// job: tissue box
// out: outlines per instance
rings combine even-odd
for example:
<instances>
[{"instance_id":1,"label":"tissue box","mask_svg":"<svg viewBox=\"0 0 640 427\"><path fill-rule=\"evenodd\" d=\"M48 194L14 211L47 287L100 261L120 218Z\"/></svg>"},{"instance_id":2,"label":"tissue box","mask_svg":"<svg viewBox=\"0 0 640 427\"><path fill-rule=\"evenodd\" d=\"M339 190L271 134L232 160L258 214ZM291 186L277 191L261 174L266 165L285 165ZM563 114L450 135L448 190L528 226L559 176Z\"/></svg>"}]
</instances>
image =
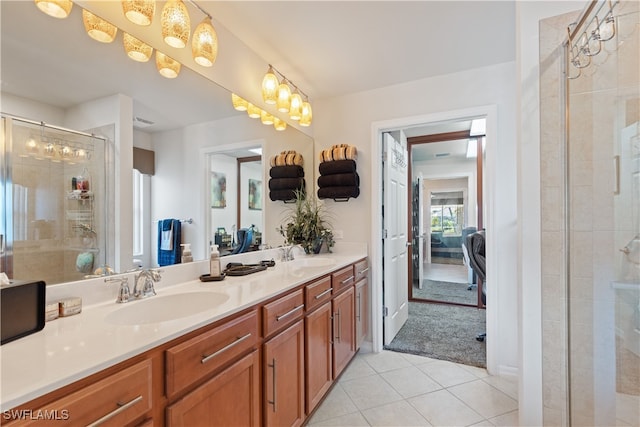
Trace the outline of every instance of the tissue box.
<instances>
[{"instance_id":1,"label":"tissue box","mask_svg":"<svg viewBox=\"0 0 640 427\"><path fill-rule=\"evenodd\" d=\"M9 342L39 331L44 328L45 320L45 296L46 286L44 281L12 281L7 285L0 286L0 302L1 306L0 315L1 344L5 344Z\"/></svg>"}]
</instances>

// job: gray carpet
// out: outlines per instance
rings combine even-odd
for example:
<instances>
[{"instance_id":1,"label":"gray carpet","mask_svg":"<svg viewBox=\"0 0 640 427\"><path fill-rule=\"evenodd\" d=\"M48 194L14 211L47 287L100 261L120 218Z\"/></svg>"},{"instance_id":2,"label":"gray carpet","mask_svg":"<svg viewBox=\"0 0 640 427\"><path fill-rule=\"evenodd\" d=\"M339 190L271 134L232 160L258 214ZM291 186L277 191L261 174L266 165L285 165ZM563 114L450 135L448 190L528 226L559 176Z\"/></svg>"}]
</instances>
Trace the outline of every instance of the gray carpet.
<instances>
[{"instance_id":1,"label":"gray carpet","mask_svg":"<svg viewBox=\"0 0 640 427\"><path fill-rule=\"evenodd\" d=\"M458 283L439 281L424 279L422 289L419 289L415 284L413 288L413 298L428 299L433 300L477 305L477 288L475 287L468 291L468 283Z\"/></svg>"},{"instance_id":2,"label":"gray carpet","mask_svg":"<svg viewBox=\"0 0 640 427\"><path fill-rule=\"evenodd\" d=\"M485 311L470 307L409 302L409 319L401 329L390 345L384 347L389 350L421 355L437 359L450 361L478 367L486 367L486 350L484 342L480 342L475 339L477 333L485 331Z\"/></svg>"}]
</instances>

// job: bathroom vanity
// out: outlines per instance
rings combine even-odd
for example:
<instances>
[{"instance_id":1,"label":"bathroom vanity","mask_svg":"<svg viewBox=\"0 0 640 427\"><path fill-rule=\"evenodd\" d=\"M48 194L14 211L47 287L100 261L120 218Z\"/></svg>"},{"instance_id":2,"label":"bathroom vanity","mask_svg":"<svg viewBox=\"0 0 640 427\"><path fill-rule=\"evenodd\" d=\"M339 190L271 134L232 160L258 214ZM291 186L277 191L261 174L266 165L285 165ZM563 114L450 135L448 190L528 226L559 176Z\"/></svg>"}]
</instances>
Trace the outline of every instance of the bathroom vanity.
<instances>
[{"instance_id":1,"label":"bathroom vanity","mask_svg":"<svg viewBox=\"0 0 640 427\"><path fill-rule=\"evenodd\" d=\"M62 420L64 425L175 426L211 425L278 426L303 424L320 402L356 353L367 332L368 264L365 251L354 251L348 254L329 254L278 263L273 268L245 277L227 277L224 281L203 283L197 280L159 288L157 296L120 305L112 301L87 307L80 315L51 322L39 333L2 347L3 425L49 425L52 419ZM27 356L21 361L36 360L33 373L22 367L12 371L10 366L21 366L20 355L38 349L45 354ZM194 306L191 312L177 306L171 311L171 301ZM144 312L162 308L163 315Z\"/></svg>"}]
</instances>

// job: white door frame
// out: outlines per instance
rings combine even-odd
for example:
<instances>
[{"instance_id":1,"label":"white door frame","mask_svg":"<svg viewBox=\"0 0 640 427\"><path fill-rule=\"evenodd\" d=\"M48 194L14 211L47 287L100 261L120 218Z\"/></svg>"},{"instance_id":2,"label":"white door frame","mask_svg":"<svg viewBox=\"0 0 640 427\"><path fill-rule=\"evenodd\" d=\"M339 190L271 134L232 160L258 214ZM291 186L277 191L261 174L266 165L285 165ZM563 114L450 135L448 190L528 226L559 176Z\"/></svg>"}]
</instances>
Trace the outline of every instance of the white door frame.
<instances>
[{"instance_id":1,"label":"white door frame","mask_svg":"<svg viewBox=\"0 0 640 427\"><path fill-rule=\"evenodd\" d=\"M495 104L465 109L434 113L416 116L372 122L371 131L371 153L382 153L382 133L430 123L457 121L486 115L487 122L484 171L485 178L484 186L487 190L484 195L484 224L487 231L487 269L486 274L491 284L487 289L487 301L498 301L497 296L501 285L498 281L497 269L496 230L494 226L495 210L496 178L495 149L498 137L497 126L497 106ZM374 154L371 158L371 175L372 183L371 206L372 217L371 226L371 250L372 264L379 267L372 270L371 320L372 348L375 353L383 350L383 335L382 298L383 288L382 213L380 208L383 204L382 189L383 168L381 158ZM500 339L497 324L498 307L494 304L488 303L486 310L487 354L487 369L490 374L498 373L497 355Z\"/></svg>"}]
</instances>

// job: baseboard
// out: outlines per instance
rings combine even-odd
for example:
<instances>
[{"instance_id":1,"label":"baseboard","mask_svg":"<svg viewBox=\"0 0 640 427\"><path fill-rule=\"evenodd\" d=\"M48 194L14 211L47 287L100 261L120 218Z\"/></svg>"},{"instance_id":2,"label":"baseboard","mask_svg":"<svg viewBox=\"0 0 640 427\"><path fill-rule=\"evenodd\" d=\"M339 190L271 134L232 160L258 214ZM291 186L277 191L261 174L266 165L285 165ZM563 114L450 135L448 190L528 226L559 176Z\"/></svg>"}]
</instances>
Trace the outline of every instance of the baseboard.
<instances>
[{"instance_id":1,"label":"baseboard","mask_svg":"<svg viewBox=\"0 0 640 427\"><path fill-rule=\"evenodd\" d=\"M518 377L519 375L519 369L516 367L504 365L499 365L498 367L497 374L500 376Z\"/></svg>"},{"instance_id":2,"label":"baseboard","mask_svg":"<svg viewBox=\"0 0 640 427\"><path fill-rule=\"evenodd\" d=\"M373 345L371 341L363 341L360 346L360 353L372 353L373 351Z\"/></svg>"}]
</instances>

